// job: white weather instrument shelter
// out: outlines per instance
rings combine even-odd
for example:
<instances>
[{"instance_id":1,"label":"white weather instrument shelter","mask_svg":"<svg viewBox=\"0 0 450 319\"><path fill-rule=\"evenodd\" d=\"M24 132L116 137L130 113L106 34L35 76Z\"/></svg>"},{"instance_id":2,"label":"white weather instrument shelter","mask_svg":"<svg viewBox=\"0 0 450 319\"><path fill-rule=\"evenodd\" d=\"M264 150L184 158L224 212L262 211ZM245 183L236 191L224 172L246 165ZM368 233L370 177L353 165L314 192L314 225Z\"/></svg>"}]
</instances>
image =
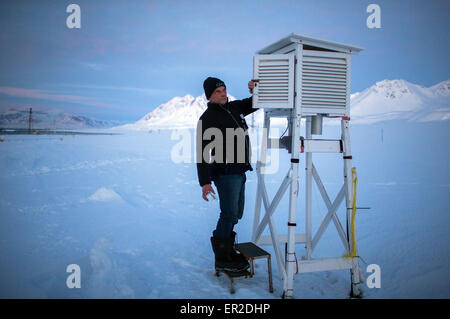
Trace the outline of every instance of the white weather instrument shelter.
<instances>
[{"instance_id":1,"label":"white weather instrument shelter","mask_svg":"<svg viewBox=\"0 0 450 319\"><path fill-rule=\"evenodd\" d=\"M351 276L351 295L360 296L360 287L361 277L352 223L355 217L354 186L349 130L350 110L350 87L351 55L359 53L363 48L336 42L317 39L297 34L292 34L258 51L254 57L254 78L256 85L253 94L253 108L264 108L264 129L261 151L256 167L258 181L253 228L252 241L256 244L273 246L278 268L283 280L283 297L289 298L293 297L293 274L342 269L349 269ZM343 184L335 199L330 199L311 158L314 152L319 153L341 153L343 157ZM267 154L269 148L286 148L291 155L290 167L278 190L271 200L268 195L264 179ZM331 222L335 227L346 252L345 256L339 256L332 258L313 258L314 249ZM312 234L312 193L313 179L328 210L326 215L316 232ZM299 195L299 170L300 156L303 152L305 163L305 187L304 204L305 229L298 234L297 219L297 203ZM289 197L287 234L278 234L273 217L277 206L289 188ZM339 118L341 122L341 138L336 140L324 139L312 139L312 134L321 135L323 119L328 117ZM283 117L287 119L288 127L288 135L278 139L270 138L270 121L271 117ZM336 212L343 201L345 205L345 226L341 224ZM299 261L296 256L294 247L300 243L305 245L305 254ZM305 119L305 137L300 136L301 118ZM263 232L268 226L270 235L263 236ZM281 247L284 243L285 255L283 259ZM265 214L261 217L261 208L265 209Z\"/></svg>"}]
</instances>

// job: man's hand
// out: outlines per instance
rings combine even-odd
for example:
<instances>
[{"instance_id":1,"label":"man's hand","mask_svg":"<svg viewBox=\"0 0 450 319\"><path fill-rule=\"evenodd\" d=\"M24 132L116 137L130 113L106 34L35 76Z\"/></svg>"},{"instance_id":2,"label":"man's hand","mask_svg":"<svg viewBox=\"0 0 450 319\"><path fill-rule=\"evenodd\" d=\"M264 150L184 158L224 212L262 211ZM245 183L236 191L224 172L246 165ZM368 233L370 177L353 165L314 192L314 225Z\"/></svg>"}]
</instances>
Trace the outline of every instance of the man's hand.
<instances>
[{"instance_id":1,"label":"man's hand","mask_svg":"<svg viewBox=\"0 0 450 319\"><path fill-rule=\"evenodd\" d=\"M206 184L202 186L202 196L205 201L209 201L208 200L206 196L208 192L213 192L211 193L215 194L215 192L211 185L212 184Z\"/></svg>"},{"instance_id":2,"label":"man's hand","mask_svg":"<svg viewBox=\"0 0 450 319\"><path fill-rule=\"evenodd\" d=\"M253 94L253 90L255 86L255 82L252 80L251 79L248 83L248 88L251 94Z\"/></svg>"}]
</instances>

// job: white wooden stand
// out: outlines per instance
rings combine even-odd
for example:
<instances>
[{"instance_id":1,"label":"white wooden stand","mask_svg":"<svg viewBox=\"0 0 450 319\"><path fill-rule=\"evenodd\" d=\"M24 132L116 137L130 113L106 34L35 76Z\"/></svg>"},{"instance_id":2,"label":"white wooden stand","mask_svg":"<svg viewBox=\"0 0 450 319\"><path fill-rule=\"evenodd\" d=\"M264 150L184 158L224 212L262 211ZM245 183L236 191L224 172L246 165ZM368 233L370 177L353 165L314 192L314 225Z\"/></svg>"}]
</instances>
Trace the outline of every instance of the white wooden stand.
<instances>
[{"instance_id":1,"label":"white wooden stand","mask_svg":"<svg viewBox=\"0 0 450 319\"><path fill-rule=\"evenodd\" d=\"M305 138L301 140L300 133L300 117L295 115L295 110L284 110L291 123L292 144L291 153L291 165L272 201L268 196L265 185L264 172L267 156L267 150L275 143L270 143L269 135L271 111L265 111L264 132L260 158L256 166L256 171L258 179L252 241L258 245L273 245L277 265L283 280L283 297L292 299L294 288L293 282L295 273L302 273L345 269L349 269L351 274L351 295L358 298L361 294L360 287L361 280L358 256L351 257L317 258L312 257L315 248L331 221L334 225L345 250L349 253L353 249L349 231L351 220L353 188L351 171L352 161L349 132L349 117L341 117L341 140L328 140L312 139L311 124L311 116L306 117ZM344 167L343 184L336 198L332 202L328 195L312 160L312 155L316 152L335 152L343 154ZM306 226L304 232L297 234L297 204L299 189L299 171L300 155L304 151L305 173L305 206L304 217ZM327 207L328 212L314 235L312 232L312 184L314 180ZM287 234L279 234L275 227L273 215L281 199L289 188L289 212L287 224ZM337 216L337 210L345 198L346 208L346 228L344 229ZM298 243L305 244L305 253L301 260L296 259L295 248ZM263 236L263 231L269 226L270 236ZM284 259L281 248L283 244L287 247ZM261 219L261 209L263 205L265 213Z\"/></svg>"},{"instance_id":2,"label":"white wooden stand","mask_svg":"<svg viewBox=\"0 0 450 319\"><path fill-rule=\"evenodd\" d=\"M313 258L314 249L331 221L333 221L345 250L350 254L353 248L349 228L351 224L353 192L352 173L352 162L349 131L351 55L359 53L363 48L341 43L319 39L293 33L258 51L253 60L253 73L255 84L253 92L253 108L264 108L265 113L263 138L260 157L256 167L258 180L252 241L258 245L271 244L274 249L277 265L283 279L283 297L292 298L294 273L299 273L343 269L351 269L351 295L360 296L360 274L358 257L354 254L347 258L339 257L323 259ZM331 202L312 160L314 152L338 152L343 154L344 164L343 184L336 198ZM288 148L291 154L290 167L273 199L269 200L264 180L268 148L273 148L280 144ZM299 189L299 166L301 153L305 153L304 159L305 167L305 230L297 234L297 204ZM314 235L312 232L312 184L314 180L329 211ZM323 117L341 117L341 140L312 139L312 135L321 133ZM289 188L289 202L287 228L287 234L280 235L276 230L273 215L281 199ZM269 138L270 117L285 117L288 121L289 135L282 143ZM343 228L336 214L339 206L345 199L346 208L346 229ZM305 254L301 260L297 260L295 250L297 243L305 244ZM300 126L302 117L306 120L305 137L300 137ZM268 225L270 232L269 236L261 235ZM280 247L284 243L286 252L283 259ZM261 218L261 207L264 207L265 215ZM286 139L290 145L285 145Z\"/></svg>"}]
</instances>

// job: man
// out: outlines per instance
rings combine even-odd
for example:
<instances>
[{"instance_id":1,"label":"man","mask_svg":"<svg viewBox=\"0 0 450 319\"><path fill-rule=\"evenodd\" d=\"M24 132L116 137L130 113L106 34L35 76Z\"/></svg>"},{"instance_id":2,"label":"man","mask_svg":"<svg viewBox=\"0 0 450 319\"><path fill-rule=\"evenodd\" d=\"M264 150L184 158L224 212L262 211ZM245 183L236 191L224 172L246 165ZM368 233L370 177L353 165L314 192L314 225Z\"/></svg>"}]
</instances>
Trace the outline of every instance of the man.
<instances>
[{"instance_id":1,"label":"man","mask_svg":"<svg viewBox=\"0 0 450 319\"><path fill-rule=\"evenodd\" d=\"M206 97L209 101L207 110L200 117L197 127L197 171L203 199L208 201L207 197L208 193L216 194L210 182L216 186L218 192L221 212L211 240L212 247L215 255L215 267L217 271L242 271L249 267L248 261L244 257L234 250L234 245L236 234L233 229L243 215L245 194L246 171L252 170L250 163L250 142L248 134L248 127L243 117L257 110L252 108L252 97L230 102L228 100L225 83L218 78L208 77L203 84ZM253 94L254 82L250 81L248 85L249 91Z\"/></svg>"}]
</instances>

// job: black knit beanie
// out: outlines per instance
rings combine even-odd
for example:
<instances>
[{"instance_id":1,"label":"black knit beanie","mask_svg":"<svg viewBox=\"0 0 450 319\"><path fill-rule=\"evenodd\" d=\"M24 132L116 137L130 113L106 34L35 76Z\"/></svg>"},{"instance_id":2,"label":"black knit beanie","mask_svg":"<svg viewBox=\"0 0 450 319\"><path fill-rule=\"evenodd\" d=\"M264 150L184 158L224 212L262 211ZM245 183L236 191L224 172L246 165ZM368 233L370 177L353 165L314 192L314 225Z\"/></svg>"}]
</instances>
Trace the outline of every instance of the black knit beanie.
<instances>
[{"instance_id":1,"label":"black knit beanie","mask_svg":"<svg viewBox=\"0 0 450 319\"><path fill-rule=\"evenodd\" d=\"M203 86L205 93L207 99L209 100L210 97L214 90L219 87L222 86L226 87L224 82L217 78L211 77L209 77L204 81Z\"/></svg>"}]
</instances>

